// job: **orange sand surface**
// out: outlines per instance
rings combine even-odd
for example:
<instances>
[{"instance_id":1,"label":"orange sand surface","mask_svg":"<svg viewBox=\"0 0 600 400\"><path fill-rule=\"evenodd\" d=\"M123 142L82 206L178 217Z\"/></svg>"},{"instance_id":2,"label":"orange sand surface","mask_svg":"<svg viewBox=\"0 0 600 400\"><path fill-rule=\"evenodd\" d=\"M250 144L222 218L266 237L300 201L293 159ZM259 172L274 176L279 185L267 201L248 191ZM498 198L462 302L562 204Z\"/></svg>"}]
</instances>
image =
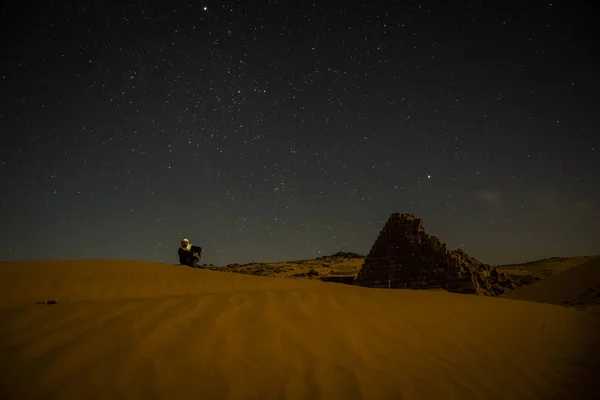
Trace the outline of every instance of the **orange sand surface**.
<instances>
[{"instance_id":1,"label":"orange sand surface","mask_svg":"<svg viewBox=\"0 0 600 400\"><path fill-rule=\"evenodd\" d=\"M430 291L372 289L315 281L265 277L201 270L172 265L127 261L67 261L0 262L0 399L428 399L598 399L600 375L600 320L587 312L549 304ZM54 299L58 304L33 304Z\"/></svg>"},{"instance_id":2,"label":"orange sand surface","mask_svg":"<svg viewBox=\"0 0 600 400\"><path fill-rule=\"evenodd\" d=\"M600 302L600 257L596 256L585 259L585 261L562 272L521 288L515 291L504 294L501 297L560 305L565 304L586 306L595 310L599 308Z\"/></svg>"}]
</instances>

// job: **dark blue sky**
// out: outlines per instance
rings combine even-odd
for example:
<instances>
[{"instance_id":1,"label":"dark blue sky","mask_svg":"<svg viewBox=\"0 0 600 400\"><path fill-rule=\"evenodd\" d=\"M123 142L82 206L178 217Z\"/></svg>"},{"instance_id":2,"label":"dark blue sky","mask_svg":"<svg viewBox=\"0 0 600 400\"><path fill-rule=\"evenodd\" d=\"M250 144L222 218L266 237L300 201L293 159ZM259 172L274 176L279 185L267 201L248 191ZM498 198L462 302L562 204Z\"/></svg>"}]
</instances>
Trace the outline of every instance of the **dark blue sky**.
<instances>
[{"instance_id":1,"label":"dark blue sky","mask_svg":"<svg viewBox=\"0 0 600 400\"><path fill-rule=\"evenodd\" d=\"M350 2L344 7L306 2L213 2L151 1L66 6L50 2L28 9L20 2L4 6L5 44L1 64L0 147L1 216L0 259L110 258L176 262L176 250L182 235L204 248L203 261L216 264L309 258L342 250L366 254L390 213L407 211L423 218L427 232L487 263L506 263L552 256L600 254L600 152L597 43L592 38L600 33L591 9L582 2L554 2L543 5L514 1L497 8L481 5L455 7L441 2Z\"/></svg>"}]
</instances>

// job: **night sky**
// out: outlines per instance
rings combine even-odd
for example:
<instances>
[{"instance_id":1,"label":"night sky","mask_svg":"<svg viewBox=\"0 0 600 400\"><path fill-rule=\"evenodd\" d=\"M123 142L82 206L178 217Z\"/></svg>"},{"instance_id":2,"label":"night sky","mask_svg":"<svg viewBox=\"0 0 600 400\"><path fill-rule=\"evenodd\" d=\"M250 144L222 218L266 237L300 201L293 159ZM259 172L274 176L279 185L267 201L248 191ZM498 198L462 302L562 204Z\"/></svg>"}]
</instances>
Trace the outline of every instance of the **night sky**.
<instances>
[{"instance_id":1,"label":"night sky","mask_svg":"<svg viewBox=\"0 0 600 400\"><path fill-rule=\"evenodd\" d=\"M595 36L600 36L590 2L476 2L406 1L317 2L223 1L50 2L39 2L33 9L16 0L3 7L3 45L0 76L0 208L1 214L0 259L131 259L177 263L176 251L183 235L204 248L203 262L216 264L302 259L346 250L366 254L391 212L413 213L423 218L427 232L487 263L496 264L558 256L600 254L600 64Z\"/></svg>"}]
</instances>

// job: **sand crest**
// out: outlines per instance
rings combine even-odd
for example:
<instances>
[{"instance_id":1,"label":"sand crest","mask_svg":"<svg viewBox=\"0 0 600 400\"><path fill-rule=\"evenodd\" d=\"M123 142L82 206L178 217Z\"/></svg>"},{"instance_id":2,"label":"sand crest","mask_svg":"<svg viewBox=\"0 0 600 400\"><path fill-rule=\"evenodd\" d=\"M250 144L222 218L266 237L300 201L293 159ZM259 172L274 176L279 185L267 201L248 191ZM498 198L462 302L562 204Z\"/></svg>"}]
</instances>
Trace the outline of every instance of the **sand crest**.
<instances>
[{"instance_id":1,"label":"sand crest","mask_svg":"<svg viewBox=\"0 0 600 400\"><path fill-rule=\"evenodd\" d=\"M370 289L330 283L229 274L168 265L125 261L53 261L45 262L0 263L1 294L0 319L0 397L8 399L374 399L596 399L599 387L593 378L600 375L599 321L583 312L547 304L428 291ZM58 304L33 304L52 299Z\"/></svg>"},{"instance_id":2,"label":"sand crest","mask_svg":"<svg viewBox=\"0 0 600 400\"><path fill-rule=\"evenodd\" d=\"M559 305L568 305L592 308L596 310L600 309L600 257L597 256L589 258L584 262L556 275L547 278L523 287L516 291L503 294L501 297Z\"/></svg>"}]
</instances>

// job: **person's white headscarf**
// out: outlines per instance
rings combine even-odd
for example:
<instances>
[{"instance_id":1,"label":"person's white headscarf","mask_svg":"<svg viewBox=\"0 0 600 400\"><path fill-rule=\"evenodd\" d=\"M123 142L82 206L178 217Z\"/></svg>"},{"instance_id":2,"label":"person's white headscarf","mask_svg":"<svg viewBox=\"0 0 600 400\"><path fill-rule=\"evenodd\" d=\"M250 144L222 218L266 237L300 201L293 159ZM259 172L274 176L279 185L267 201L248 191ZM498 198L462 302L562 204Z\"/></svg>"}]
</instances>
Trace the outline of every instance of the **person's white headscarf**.
<instances>
[{"instance_id":1,"label":"person's white headscarf","mask_svg":"<svg viewBox=\"0 0 600 400\"><path fill-rule=\"evenodd\" d=\"M189 251L190 250L192 245L191 244L189 240L190 239L185 238L183 240L182 238L182 243L181 248L187 251Z\"/></svg>"}]
</instances>

